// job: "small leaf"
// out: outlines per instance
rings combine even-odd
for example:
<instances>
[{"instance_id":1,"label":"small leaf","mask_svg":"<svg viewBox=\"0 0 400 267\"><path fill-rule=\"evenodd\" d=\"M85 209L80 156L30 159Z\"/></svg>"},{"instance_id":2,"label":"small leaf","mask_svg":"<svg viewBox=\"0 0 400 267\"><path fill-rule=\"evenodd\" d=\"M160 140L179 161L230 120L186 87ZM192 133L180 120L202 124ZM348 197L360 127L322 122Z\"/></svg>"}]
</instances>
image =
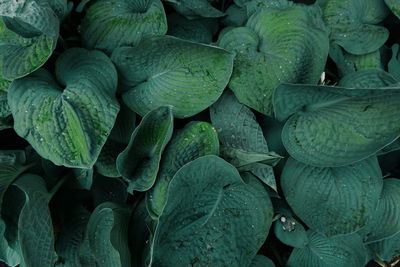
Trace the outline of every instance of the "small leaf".
<instances>
[{"instance_id":1,"label":"small leaf","mask_svg":"<svg viewBox=\"0 0 400 267\"><path fill-rule=\"evenodd\" d=\"M193 116L213 104L220 96L228 83L232 71L233 61L233 54L219 48L190 42L168 36L152 36L143 38L139 45L133 48L126 47L116 49L112 55L112 59L116 65L121 78L121 88L125 91L123 99L127 106L142 116L151 110L160 106L171 105L175 117L182 118Z\"/></svg>"},{"instance_id":2,"label":"small leaf","mask_svg":"<svg viewBox=\"0 0 400 267\"><path fill-rule=\"evenodd\" d=\"M380 169L376 156L351 165L334 168L322 168L306 165L291 158L287 162L282 173L281 180L281 188L288 203L296 215L312 229L317 232L328 237L340 234L348 234L356 231L367 224L372 217L378 202L383 183Z\"/></svg>"},{"instance_id":3,"label":"small leaf","mask_svg":"<svg viewBox=\"0 0 400 267\"><path fill-rule=\"evenodd\" d=\"M165 150L160 165L160 170L153 188L146 195L146 203L149 213L154 219L159 217L161 215L167 201L169 185L176 172L185 164L200 157L208 155L219 155L219 143L216 131L209 123L203 122L195 122L193 121L185 126L183 129L177 131L172 138Z\"/></svg>"},{"instance_id":4,"label":"small leaf","mask_svg":"<svg viewBox=\"0 0 400 267\"><path fill-rule=\"evenodd\" d=\"M146 114L139 125L132 134L131 139L125 150L121 152L116 161L117 169L124 179L129 183L128 192L132 193L133 190L141 191L145 191L151 188L155 182L163 150L171 138L173 130L173 119L171 107L167 107L160 107Z\"/></svg>"},{"instance_id":5,"label":"small leaf","mask_svg":"<svg viewBox=\"0 0 400 267\"><path fill-rule=\"evenodd\" d=\"M113 126L119 109L119 105L115 97L115 92L117 81L117 75L112 63L107 56L98 51L90 51L79 48L71 48L58 57L56 64L56 72L60 85L55 80L48 72L42 69L24 78L14 81L9 89L8 100L14 119L14 127L17 134L26 139L41 156L52 161L55 165L63 165L68 167L91 168L94 164ZM65 86L64 90L60 89Z\"/></svg>"}]
</instances>

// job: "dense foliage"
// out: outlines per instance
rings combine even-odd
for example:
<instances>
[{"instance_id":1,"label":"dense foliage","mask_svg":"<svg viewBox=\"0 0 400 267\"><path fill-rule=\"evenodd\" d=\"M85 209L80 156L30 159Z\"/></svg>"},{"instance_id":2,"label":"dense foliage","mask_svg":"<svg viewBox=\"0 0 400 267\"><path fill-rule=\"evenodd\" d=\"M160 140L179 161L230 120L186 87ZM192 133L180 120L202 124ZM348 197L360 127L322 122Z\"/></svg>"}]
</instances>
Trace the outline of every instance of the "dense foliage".
<instances>
[{"instance_id":1,"label":"dense foliage","mask_svg":"<svg viewBox=\"0 0 400 267\"><path fill-rule=\"evenodd\" d=\"M393 266L400 258L400 178L400 82L400 2L396 0L319 0L315 1L257 0L0 0L0 201L0 260L10 266L33 267L142 267L230 266L245 267L359 267L375 261L382 266Z\"/></svg>"}]
</instances>

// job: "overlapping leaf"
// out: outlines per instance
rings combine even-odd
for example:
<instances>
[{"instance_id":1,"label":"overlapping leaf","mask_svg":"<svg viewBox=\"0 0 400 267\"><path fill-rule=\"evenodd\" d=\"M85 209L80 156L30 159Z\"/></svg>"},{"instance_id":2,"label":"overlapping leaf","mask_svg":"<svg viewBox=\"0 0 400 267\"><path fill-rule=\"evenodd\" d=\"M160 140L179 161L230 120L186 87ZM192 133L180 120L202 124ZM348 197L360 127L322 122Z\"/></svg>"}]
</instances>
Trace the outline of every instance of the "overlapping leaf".
<instances>
[{"instance_id":1,"label":"overlapping leaf","mask_svg":"<svg viewBox=\"0 0 400 267\"><path fill-rule=\"evenodd\" d=\"M205 156L188 163L177 172L170 185L168 202L159 220L152 245L152 262L154 266L185 266L189 265L214 266L249 266L266 237L272 220L272 206L267 193L260 182L256 179L251 179L244 183L235 168L218 157L212 156Z\"/></svg>"},{"instance_id":2,"label":"overlapping leaf","mask_svg":"<svg viewBox=\"0 0 400 267\"><path fill-rule=\"evenodd\" d=\"M275 267L275 264L268 258L262 255L256 255L251 264L250 263L250 267Z\"/></svg>"},{"instance_id":3,"label":"overlapping leaf","mask_svg":"<svg viewBox=\"0 0 400 267\"><path fill-rule=\"evenodd\" d=\"M233 61L233 55L225 50L215 47L198 44L168 36L144 37L136 48L120 48L115 50L112 57L121 76L121 86L124 91L123 100L130 108L142 116L151 110L160 106L169 105L173 107L174 116L181 118L192 116L205 109L215 102L222 93L229 80L232 71Z\"/></svg>"},{"instance_id":4,"label":"overlapping leaf","mask_svg":"<svg viewBox=\"0 0 400 267\"><path fill-rule=\"evenodd\" d=\"M14 119L14 129L21 137L25 138L40 155L58 165L73 167L90 168L95 162L113 126L120 106L115 98L115 92L117 80L117 75L112 63L104 54L98 51L90 51L79 48L72 48L61 55L56 62L56 75L60 82L59 85L47 71L41 70L34 73L27 77L14 81L9 89L8 100Z\"/></svg>"},{"instance_id":5,"label":"overlapping leaf","mask_svg":"<svg viewBox=\"0 0 400 267\"><path fill-rule=\"evenodd\" d=\"M274 95L274 107L276 119L283 120L288 118L282 132L282 140L285 147L291 156L297 160L310 165L324 167L330 167L346 165L359 161L372 155L393 141L399 136L400 110L400 88L377 89L350 89L335 87L285 84L278 87Z\"/></svg>"},{"instance_id":6,"label":"overlapping leaf","mask_svg":"<svg viewBox=\"0 0 400 267\"><path fill-rule=\"evenodd\" d=\"M389 35L389 31L385 28L381 26L375 25L381 22L387 15L387 8L383 0L333 0L327 1L321 0L323 12L324 20L330 29L331 33L330 38L332 42L341 45L348 53L359 55L370 53L380 48L386 41Z\"/></svg>"},{"instance_id":7,"label":"overlapping leaf","mask_svg":"<svg viewBox=\"0 0 400 267\"><path fill-rule=\"evenodd\" d=\"M376 157L373 157L348 166L333 168L322 168L306 165L291 158L287 162L282 173L281 180L281 185L285 198L296 215L312 229L317 232L324 235L329 236L352 233L364 226L371 220L377 206L383 182L379 166Z\"/></svg>"},{"instance_id":8,"label":"overlapping leaf","mask_svg":"<svg viewBox=\"0 0 400 267\"><path fill-rule=\"evenodd\" d=\"M380 241L369 244L368 246L372 251L374 255L374 258L381 262L386 261L386 262L390 262L393 258L400 255L400 233L395 234L395 235Z\"/></svg>"},{"instance_id":9,"label":"overlapping leaf","mask_svg":"<svg viewBox=\"0 0 400 267\"><path fill-rule=\"evenodd\" d=\"M266 115L272 115L272 104L271 100L273 89L282 82L317 83L324 68L329 48L328 33L322 21L320 9L316 6L290 5L284 9L273 7L265 8L250 17L245 27L234 28L221 33L218 44L228 50L236 53L233 73L229 85L240 102Z\"/></svg>"},{"instance_id":10,"label":"overlapping leaf","mask_svg":"<svg viewBox=\"0 0 400 267\"><path fill-rule=\"evenodd\" d=\"M173 118L171 108L165 106L152 110L144 117L139 125L132 134L129 144L119 155L116 162L118 171L129 184L128 188L128 192L132 192L133 190L146 191L152 187L156 179L159 168L162 152L172 136L173 128Z\"/></svg>"},{"instance_id":11,"label":"overlapping leaf","mask_svg":"<svg viewBox=\"0 0 400 267\"><path fill-rule=\"evenodd\" d=\"M350 88L374 88L394 86L400 87L399 81L394 78L391 74L381 69L364 69L354 72L350 73L346 75L339 81L338 86Z\"/></svg>"},{"instance_id":12,"label":"overlapping leaf","mask_svg":"<svg viewBox=\"0 0 400 267\"><path fill-rule=\"evenodd\" d=\"M176 132L166 148L161 161L158 176L153 188L146 194L146 203L148 211L153 218L157 218L161 215L167 201L169 185L174 175L182 166L191 161L202 156L219 154L219 143L216 131L211 125L205 122L191 122L182 129ZM170 195L170 197L175 197L177 196Z\"/></svg>"},{"instance_id":13,"label":"overlapping leaf","mask_svg":"<svg viewBox=\"0 0 400 267\"><path fill-rule=\"evenodd\" d=\"M225 14L219 10L215 8L211 5L212 0L165 0L172 5L177 12L183 15L189 19L202 18L200 17L208 18L212 18L221 17Z\"/></svg>"},{"instance_id":14,"label":"overlapping leaf","mask_svg":"<svg viewBox=\"0 0 400 267\"><path fill-rule=\"evenodd\" d=\"M103 50L110 53L118 47L125 46L134 46L138 44L140 40L144 35L159 34L165 34L167 30L167 23L163 6L160 0L144 0L140 1L134 0L97 0L89 7L82 23L82 30L81 35L83 43L87 48L94 48Z\"/></svg>"}]
</instances>

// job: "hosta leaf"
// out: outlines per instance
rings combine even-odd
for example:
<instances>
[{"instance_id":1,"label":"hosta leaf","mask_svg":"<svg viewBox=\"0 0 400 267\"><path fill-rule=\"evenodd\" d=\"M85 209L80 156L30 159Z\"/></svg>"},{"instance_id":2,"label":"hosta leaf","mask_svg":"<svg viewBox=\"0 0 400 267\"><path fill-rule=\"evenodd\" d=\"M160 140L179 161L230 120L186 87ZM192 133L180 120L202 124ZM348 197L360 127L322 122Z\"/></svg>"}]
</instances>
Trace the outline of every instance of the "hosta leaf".
<instances>
[{"instance_id":1,"label":"hosta leaf","mask_svg":"<svg viewBox=\"0 0 400 267\"><path fill-rule=\"evenodd\" d=\"M335 87L285 84L278 87L274 95L274 103L275 115L280 121L289 118L286 122L282 132L282 141L289 154L297 160L314 166L331 167L347 165L359 161L372 155L393 141L399 136L400 110L400 90L396 88L390 88L386 90L366 89L350 89Z\"/></svg>"},{"instance_id":2,"label":"hosta leaf","mask_svg":"<svg viewBox=\"0 0 400 267\"><path fill-rule=\"evenodd\" d=\"M266 115L272 115L272 105L271 100L273 89L283 82L317 83L325 65L329 48L328 33L321 19L321 12L317 6L294 5L283 9L273 7L265 8L250 17L245 27L234 28L223 33L217 43L222 47L237 54L236 55L232 77L228 84L240 102Z\"/></svg>"},{"instance_id":3,"label":"hosta leaf","mask_svg":"<svg viewBox=\"0 0 400 267\"><path fill-rule=\"evenodd\" d=\"M0 261L4 262L5 263L9 266L16 266L21 263L21 259L19 254L18 254L16 250L9 246L8 242L4 235L6 228L4 221L0 219Z\"/></svg>"},{"instance_id":4,"label":"hosta leaf","mask_svg":"<svg viewBox=\"0 0 400 267\"><path fill-rule=\"evenodd\" d=\"M307 233L310 241L309 245L303 248L295 248L291 254L286 266L289 267L337 267L360 266L364 266L366 258L366 251L359 236L355 234L351 235L339 236L331 238L327 238L310 230Z\"/></svg>"},{"instance_id":5,"label":"hosta leaf","mask_svg":"<svg viewBox=\"0 0 400 267\"><path fill-rule=\"evenodd\" d=\"M11 111L8 104L7 99L7 94L9 85L10 87L11 82L7 81L0 78L0 130L13 127L12 126L12 120Z\"/></svg>"},{"instance_id":6,"label":"hosta leaf","mask_svg":"<svg viewBox=\"0 0 400 267\"><path fill-rule=\"evenodd\" d=\"M37 69L45 63L52 53L56 45L57 37L52 38L43 34L33 37L23 37L7 28L2 18L0 18L0 80L13 80L27 75Z\"/></svg>"},{"instance_id":7,"label":"hosta leaf","mask_svg":"<svg viewBox=\"0 0 400 267\"><path fill-rule=\"evenodd\" d=\"M369 244L368 246L373 252L374 256L377 260L382 261L390 262L395 256L399 256L400 254L400 232L395 235L380 241ZM383 220L386 218L382 218Z\"/></svg>"},{"instance_id":8,"label":"hosta leaf","mask_svg":"<svg viewBox=\"0 0 400 267\"><path fill-rule=\"evenodd\" d=\"M212 123L217 129L219 139L221 143L221 154L226 160L237 167L241 167L251 163L260 162L274 158L279 161L279 155L273 154L270 153L261 128L257 122L254 115L251 110L244 105L238 102L235 97L230 91L226 91L223 95L210 109L210 115Z\"/></svg>"},{"instance_id":9,"label":"hosta leaf","mask_svg":"<svg viewBox=\"0 0 400 267\"><path fill-rule=\"evenodd\" d=\"M261 163L255 162L257 163L251 163L246 165L239 168L237 169L241 172L248 172L252 174L258 178L265 184L267 185L275 191L277 191L277 187L275 177L273 170L273 168L269 165Z\"/></svg>"},{"instance_id":10,"label":"hosta leaf","mask_svg":"<svg viewBox=\"0 0 400 267\"><path fill-rule=\"evenodd\" d=\"M248 18L247 15L247 11L245 7L240 7L236 5L232 4L226 11L226 15L223 19L222 21L224 25L228 26L239 27L245 25L246 22Z\"/></svg>"},{"instance_id":11,"label":"hosta leaf","mask_svg":"<svg viewBox=\"0 0 400 267\"><path fill-rule=\"evenodd\" d=\"M171 138L173 130L173 119L172 112L170 107L159 107L145 115L141 122L132 134L129 144L121 153L116 160L117 169L124 179L129 183L128 192L132 192L134 190L141 191L145 191L151 188L155 181L159 167L162 153L165 147Z\"/></svg>"},{"instance_id":12,"label":"hosta leaf","mask_svg":"<svg viewBox=\"0 0 400 267\"><path fill-rule=\"evenodd\" d=\"M15 20L15 21L27 24L37 31L46 34L47 36L57 38L59 29L59 21L57 16L54 12L49 3L54 0L49 1L37 0L25 0L19 1L9 0L5 0L0 2L0 16L3 16Z\"/></svg>"},{"instance_id":13,"label":"hosta leaf","mask_svg":"<svg viewBox=\"0 0 400 267\"><path fill-rule=\"evenodd\" d=\"M23 193L25 198L25 202L21 210L18 221L18 240L22 257L24 262L23 266L34 266L52 267L56 261L57 257L54 248L54 237L52 221L48 204L50 197L48 193L43 179L39 176L31 174L24 174L17 180L15 184Z\"/></svg>"},{"instance_id":14,"label":"hosta leaf","mask_svg":"<svg viewBox=\"0 0 400 267\"><path fill-rule=\"evenodd\" d=\"M125 203L128 197L127 189L125 183L121 179L105 177L100 175L96 175L93 184L91 188L94 205L94 207L104 202L109 202L118 203L122 204Z\"/></svg>"},{"instance_id":15,"label":"hosta leaf","mask_svg":"<svg viewBox=\"0 0 400 267\"><path fill-rule=\"evenodd\" d=\"M394 44L391 49L392 49L392 57L388 63L388 72L393 75L396 79L400 81L400 65L399 52L399 48L400 48L399 44Z\"/></svg>"},{"instance_id":16,"label":"hosta leaf","mask_svg":"<svg viewBox=\"0 0 400 267\"><path fill-rule=\"evenodd\" d=\"M281 9L283 10L292 6L293 6L293 2L292 1L284 0L250 0L245 2L244 5L246 7L248 16L249 17L255 13L262 9L268 8Z\"/></svg>"},{"instance_id":17,"label":"hosta leaf","mask_svg":"<svg viewBox=\"0 0 400 267\"><path fill-rule=\"evenodd\" d=\"M350 88L375 88L393 86L399 86L400 88L400 83L390 74L381 69L364 69L354 72L350 73L346 75L339 81L338 86Z\"/></svg>"},{"instance_id":18,"label":"hosta leaf","mask_svg":"<svg viewBox=\"0 0 400 267\"><path fill-rule=\"evenodd\" d=\"M387 16L387 9L383 0L332 0L330 1L323 1L322 7L324 20L331 31L330 37L331 41L343 47L348 52L352 54L359 55L370 53L380 48L386 41L388 39L389 33L387 29L381 26L373 25L379 23Z\"/></svg>"},{"instance_id":19,"label":"hosta leaf","mask_svg":"<svg viewBox=\"0 0 400 267\"><path fill-rule=\"evenodd\" d=\"M250 267L275 267L275 264L268 258L262 255L256 255L253 259L250 265Z\"/></svg>"},{"instance_id":20,"label":"hosta leaf","mask_svg":"<svg viewBox=\"0 0 400 267\"><path fill-rule=\"evenodd\" d=\"M87 233L90 247L99 267L130 267L131 259L128 244L128 226L130 213L129 209L123 206L109 202L102 203L93 212L88 222L87 229Z\"/></svg>"},{"instance_id":21,"label":"hosta leaf","mask_svg":"<svg viewBox=\"0 0 400 267\"><path fill-rule=\"evenodd\" d=\"M165 34L167 30L167 23L163 6L159 0L144 0L140 1L134 0L98 0L89 7L82 23L82 30L81 35L84 46L91 49L95 48L111 53L115 48L123 46L134 46L138 44L142 36L154 34Z\"/></svg>"},{"instance_id":22,"label":"hosta leaf","mask_svg":"<svg viewBox=\"0 0 400 267\"><path fill-rule=\"evenodd\" d=\"M218 21L214 19L204 19L190 20L175 13L172 13L168 18L168 35L170 35L186 40L199 43L210 44L213 40L213 36L218 29Z\"/></svg>"},{"instance_id":23,"label":"hosta leaf","mask_svg":"<svg viewBox=\"0 0 400 267\"><path fill-rule=\"evenodd\" d=\"M166 2L170 3L177 12L183 15L189 19L193 19L201 17L209 18L213 18L220 17L224 16L224 13L217 9L213 7L210 3L212 1L204 0L166 0Z\"/></svg>"},{"instance_id":24,"label":"hosta leaf","mask_svg":"<svg viewBox=\"0 0 400 267\"><path fill-rule=\"evenodd\" d=\"M385 0L385 2L386 4L393 13L394 14L399 18L400 18L400 2L396 0Z\"/></svg>"},{"instance_id":25,"label":"hosta leaf","mask_svg":"<svg viewBox=\"0 0 400 267\"><path fill-rule=\"evenodd\" d=\"M379 201L370 221L365 228L361 229L360 233L364 238L364 242L368 243L381 240L387 238L396 234L400 232L400 179L389 178L391 179L385 179L383 183L383 187Z\"/></svg>"},{"instance_id":26,"label":"hosta leaf","mask_svg":"<svg viewBox=\"0 0 400 267\"><path fill-rule=\"evenodd\" d=\"M150 215L154 218L158 218L161 214L167 201L169 185L174 175L182 166L191 161L202 156L219 154L219 143L216 131L209 123L203 122L191 122L182 129L177 131L166 148L161 161L160 168L154 187L150 190L146 196L146 204ZM172 195L169 197L176 197Z\"/></svg>"},{"instance_id":27,"label":"hosta leaf","mask_svg":"<svg viewBox=\"0 0 400 267\"><path fill-rule=\"evenodd\" d=\"M123 96L124 102L134 111L142 115L157 107L167 105L173 106L174 117L182 118L192 116L207 108L219 98L228 82L232 71L233 55L225 50L215 47L198 44L168 36L144 37L136 48L120 48L115 50L112 57L121 76L121 86L126 92Z\"/></svg>"},{"instance_id":28,"label":"hosta leaf","mask_svg":"<svg viewBox=\"0 0 400 267\"><path fill-rule=\"evenodd\" d=\"M153 243L153 250L152 262L154 266L186 266L190 265L209 266L249 266L265 239L272 221L272 206L267 193L262 184L256 179L249 179L244 183L236 169L225 161L215 156L204 156L185 165L175 175L170 185L168 202L157 226Z\"/></svg>"},{"instance_id":29,"label":"hosta leaf","mask_svg":"<svg viewBox=\"0 0 400 267\"><path fill-rule=\"evenodd\" d=\"M8 100L14 119L14 127L17 134L26 139L41 156L50 160L57 165L63 165L69 167L89 168L93 166L112 128L119 109L119 105L115 97L115 92L117 80L117 75L111 61L102 53L98 51L90 51L79 48L72 48L63 53L56 61L56 72L59 83L58 85L55 80L47 71L41 70L27 77L14 81L9 89Z\"/></svg>"},{"instance_id":30,"label":"hosta leaf","mask_svg":"<svg viewBox=\"0 0 400 267\"><path fill-rule=\"evenodd\" d=\"M373 216L382 188L382 177L376 156L351 165L334 168L322 168L306 165L291 158L287 161L281 176L281 188L288 203L296 215L312 229L317 232L324 235L329 236L352 233L364 226Z\"/></svg>"}]
</instances>

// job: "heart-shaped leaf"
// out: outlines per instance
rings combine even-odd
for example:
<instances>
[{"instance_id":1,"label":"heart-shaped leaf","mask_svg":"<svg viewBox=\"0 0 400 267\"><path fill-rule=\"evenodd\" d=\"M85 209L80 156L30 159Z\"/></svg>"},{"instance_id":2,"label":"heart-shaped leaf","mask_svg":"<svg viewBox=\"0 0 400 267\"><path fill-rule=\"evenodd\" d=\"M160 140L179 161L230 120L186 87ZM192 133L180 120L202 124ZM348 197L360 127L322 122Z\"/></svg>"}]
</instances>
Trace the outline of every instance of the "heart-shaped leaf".
<instances>
[{"instance_id":1,"label":"heart-shaped leaf","mask_svg":"<svg viewBox=\"0 0 400 267\"><path fill-rule=\"evenodd\" d=\"M314 84L318 82L325 65L329 49L328 33L322 21L320 8L316 6L290 5L282 9L274 7L264 8L250 17L245 27L234 28L221 33L218 43L221 47L236 53L236 55L232 77L229 83L229 88L233 91L240 102L266 115L272 115L272 104L271 100L273 89L281 83L286 82Z\"/></svg>"},{"instance_id":2,"label":"heart-shaped leaf","mask_svg":"<svg viewBox=\"0 0 400 267\"><path fill-rule=\"evenodd\" d=\"M133 190L142 191L146 191L152 187L156 179L159 168L162 152L172 136L173 128L173 119L171 107L164 106L151 111L143 117L142 121L132 134L129 144L119 155L116 162L118 172L121 174L125 181L129 182L128 192L132 193Z\"/></svg>"},{"instance_id":3,"label":"heart-shaped leaf","mask_svg":"<svg viewBox=\"0 0 400 267\"><path fill-rule=\"evenodd\" d=\"M251 178L245 184L236 169L222 159L215 156L204 156L185 165L177 172L170 184L168 201L158 223L152 243L152 259L151 263L155 266L186 266L190 265L209 266L249 266L265 239L272 221L273 210L267 191L257 179Z\"/></svg>"},{"instance_id":4,"label":"heart-shaped leaf","mask_svg":"<svg viewBox=\"0 0 400 267\"><path fill-rule=\"evenodd\" d=\"M378 202L383 183L380 169L376 156L351 165L334 168L322 168L306 165L291 158L287 161L282 173L281 180L281 186L285 197L288 203L296 215L312 229L317 232L324 235L329 236L352 233L364 226L371 220Z\"/></svg>"},{"instance_id":5,"label":"heart-shaped leaf","mask_svg":"<svg viewBox=\"0 0 400 267\"><path fill-rule=\"evenodd\" d=\"M153 188L146 195L146 204L150 215L154 218L158 218L161 214L167 201L169 185L174 175L182 166L191 161L202 156L219 154L219 143L216 131L209 123L203 122L191 122L182 129L177 131L174 135L166 148L161 161L160 170Z\"/></svg>"},{"instance_id":6,"label":"heart-shaped leaf","mask_svg":"<svg viewBox=\"0 0 400 267\"><path fill-rule=\"evenodd\" d=\"M144 37L141 42L135 48L118 48L113 52L112 57L121 76L121 88L127 92L123 95L124 102L133 110L142 116L151 110L160 106L172 105L174 116L180 118L189 117L198 113L213 104L220 96L228 83L232 71L233 61L233 54L219 48L195 43L168 36Z\"/></svg>"},{"instance_id":7,"label":"heart-shaped leaf","mask_svg":"<svg viewBox=\"0 0 400 267\"><path fill-rule=\"evenodd\" d=\"M386 41L389 35L389 31L384 27L375 25L381 22L386 16L388 12L387 8L383 0L331 0L329 1L321 1L322 3L323 14L324 20L331 31L330 37L331 42L341 45L348 53L359 55L370 53L380 48Z\"/></svg>"},{"instance_id":8,"label":"heart-shaped leaf","mask_svg":"<svg viewBox=\"0 0 400 267\"><path fill-rule=\"evenodd\" d=\"M331 167L347 165L367 158L395 140L400 134L399 130L400 118L400 88L376 89L349 89L337 87L283 84L277 88L274 95L274 107L276 119L283 120L289 118L286 122L282 132L282 141L289 154L298 161L315 166L324 167Z\"/></svg>"},{"instance_id":9,"label":"heart-shaped leaf","mask_svg":"<svg viewBox=\"0 0 400 267\"><path fill-rule=\"evenodd\" d=\"M25 138L40 155L56 164L71 167L89 168L93 166L114 124L119 109L119 105L115 97L117 78L116 70L107 56L98 51L90 51L79 48L73 48L63 53L56 61L56 73L59 85L47 71L41 70L21 79L14 81L9 89L8 100L14 119L14 129L21 137Z\"/></svg>"},{"instance_id":10,"label":"heart-shaped leaf","mask_svg":"<svg viewBox=\"0 0 400 267\"><path fill-rule=\"evenodd\" d=\"M134 46L138 44L142 36L154 34L165 34L167 30L167 23L163 6L160 0L144 0L140 1L134 0L98 0L89 7L82 23L82 30L81 35L84 46L91 49L95 48L111 53L115 48L123 46Z\"/></svg>"}]
</instances>

